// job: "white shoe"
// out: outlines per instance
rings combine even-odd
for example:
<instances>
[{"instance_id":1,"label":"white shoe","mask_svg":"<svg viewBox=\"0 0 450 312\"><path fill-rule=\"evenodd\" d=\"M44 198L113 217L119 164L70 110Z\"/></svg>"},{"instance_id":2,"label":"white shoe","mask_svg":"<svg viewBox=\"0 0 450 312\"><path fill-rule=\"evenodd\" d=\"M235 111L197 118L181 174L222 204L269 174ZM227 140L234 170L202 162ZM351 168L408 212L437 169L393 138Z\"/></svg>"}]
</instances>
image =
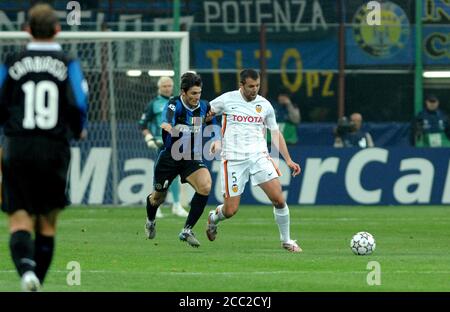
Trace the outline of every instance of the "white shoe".
<instances>
[{"instance_id":1,"label":"white shoe","mask_svg":"<svg viewBox=\"0 0 450 312\"><path fill-rule=\"evenodd\" d=\"M41 286L39 279L37 277L33 271L27 271L22 275L21 284L22 290L25 292L35 292L40 290Z\"/></svg>"},{"instance_id":2,"label":"white shoe","mask_svg":"<svg viewBox=\"0 0 450 312\"><path fill-rule=\"evenodd\" d=\"M156 216L154 217L159 218L163 218L164 216L164 214L162 213L160 208L158 208L156 214Z\"/></svg>"},{"instance_id":3,"label":"white shoe","mask_svg":"<svg viewBox=\"0 0 450 312\"><path fill-rule=\"evenodd\" d=\"M146 236L150 239L154 239L154 238L156 234L156 222L154 221L150 221L147 219L145 226L145 232Z\"/></svg>"},{"instance_id":4,"label":"white shoe","mask_svg":"<svg viewBox=\"0 0 450 312\"><path fill-rule=\"evenodd\" d=\"M179 217L186 217L188 216L188 212L182 207L180 203L177 203L172 205L172 214L173 214Z\"/></svg>"},{"instance_id":5,"label":"white shoe","mask_svg":"<svg viewBox=\"0 0 450 312\"><path fill-rule=\"evenodd\" d=\"M200 246L200 243L195 236L191 229L186 229L185 227L179 235L179 239L186 242L191 246L197 248Z\"/></svg>"},{"instance_id":6,"label":"white shoe","mask_svg":"<svg viewBox=\"0 0 450 312\"><path fill-rule=\"evenodd\" d=\"M282 243L282 247L290 252L297 253L302 252L302 250L300 246L299 246L295 240L290 240L290 241Z\"/></svg>"},{"instance_id":7,"label":"white shoe","mask_svg":"<svg viewBox=\"0 0 450 312\"><path fill-rule=\"evenodd\" d=\"M217 233L217 227L219 226L212 221L212 216L216 213L215 210L213 210L209 212L209 213L207 221L207 227L206 234L208 238L210 241L214 241L216 239Z\"/></svg>"}]
</instances>

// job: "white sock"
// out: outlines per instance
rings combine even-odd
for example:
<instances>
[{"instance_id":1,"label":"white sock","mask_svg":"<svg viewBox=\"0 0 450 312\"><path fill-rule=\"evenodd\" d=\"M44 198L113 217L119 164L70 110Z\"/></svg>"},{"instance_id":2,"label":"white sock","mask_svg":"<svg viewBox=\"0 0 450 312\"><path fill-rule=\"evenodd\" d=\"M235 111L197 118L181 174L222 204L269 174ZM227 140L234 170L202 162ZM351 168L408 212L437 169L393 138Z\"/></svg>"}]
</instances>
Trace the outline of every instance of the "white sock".
<instances>
[{"instance_id":1,"label":"white sock","mask_svg":"<svg viewBox=\"0 0 450 312\"><path fill-rule=\"evenodd\" d=\"M179 209L180 206L181 208L181 206L180 202L173 202L172 207L173 211L175 209Z\"/></svg>"},{"instance_id":2,"label":"white sock","mask_svg":"<svg viewBox=\"0 0 450 312\"><path fill-rule=\"evenodd\" d=\"M290 241L290 222L289 209L287 203L286 203L284 208L280 209L274 207L274 214L275 220L278 226L280 234L280 239L282 242L286 242Z\"/></svg>"},{"instance_id":3,"label":"white sock","mask_svg":"<svg viewBox=\"0 0 450 312\"><path fill-rule=\"evenodd\" d=\"M216 224L221 221L226 219L225 215L223 213L223 209L222 211L223 205L222 203L221 205L217 206L216 211L216 213L212 215L212 221Z\"/></svg>"}]
</instances>

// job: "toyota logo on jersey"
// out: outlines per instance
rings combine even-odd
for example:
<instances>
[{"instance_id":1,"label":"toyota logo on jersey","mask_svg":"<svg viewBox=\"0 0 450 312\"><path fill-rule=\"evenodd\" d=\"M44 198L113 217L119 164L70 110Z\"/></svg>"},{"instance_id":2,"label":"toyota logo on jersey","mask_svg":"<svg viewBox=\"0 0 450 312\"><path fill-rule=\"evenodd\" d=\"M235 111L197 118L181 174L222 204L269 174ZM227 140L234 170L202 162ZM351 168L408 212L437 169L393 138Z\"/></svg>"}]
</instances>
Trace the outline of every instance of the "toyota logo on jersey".
<instances>
[{"instance_id":1,"label":"toyota logo on jersey","mask_svg":"<svg viewBox=\"0 0 450 312\"><path fill-rule=\"evenodd\" d=\"M233 121L251 123L263 123L264 121L263 117L257 116L245 116L233 115Z\"/></svg>"}]
</instances>

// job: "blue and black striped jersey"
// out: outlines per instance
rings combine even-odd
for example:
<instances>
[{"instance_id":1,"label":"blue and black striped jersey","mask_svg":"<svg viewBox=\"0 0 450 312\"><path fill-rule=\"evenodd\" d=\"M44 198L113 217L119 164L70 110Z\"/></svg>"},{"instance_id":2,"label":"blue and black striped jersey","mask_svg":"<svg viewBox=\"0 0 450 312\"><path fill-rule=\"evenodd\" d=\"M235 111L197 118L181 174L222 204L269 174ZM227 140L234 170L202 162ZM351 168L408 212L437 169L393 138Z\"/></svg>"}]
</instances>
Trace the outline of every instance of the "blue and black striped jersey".
<instances>
[{"instance_id":1,"label":"blue and black striped jersey","mask_svg":"<svg viewBox=\"0 0 450 312\"><path fill-rule=\"evenodd\" d=\"M175 149L181 153L188 152L184 149L187 147L190 149L191 155L197 154L201 154L203 147L203 143L212 137L215 139L220 139L220 128L215 117L207 121L207 115L211 108L209 102L201 99L195 108L191 108L184 104L179 95L176 97L172 97L167 104L166 104L162 113L162 122L170 124L175 131L173 132L181 131L178 135L172 135L163 129L162 130L162 136L164 144L163 150L172 151L172 147L176 144ZM213 127L208 131L204 131L206 126L211 126Z\"/></svg>"},{"instance_id":2,"label":"blue and black striped jersey","mask_svg":"<svg viewBox=\"0 0 450 312\"><path fill-rule=\"evenodd\" d=\"M4 127L4 135L9 136L19 136L40 135L57 139L79 138L82 131L86 126L88 102L88 89L79 62L66 56L58 43L31 42L27 46L26 50L9 57L4 64L0 65L0 122Z\"/></svg>"}]
</instances>

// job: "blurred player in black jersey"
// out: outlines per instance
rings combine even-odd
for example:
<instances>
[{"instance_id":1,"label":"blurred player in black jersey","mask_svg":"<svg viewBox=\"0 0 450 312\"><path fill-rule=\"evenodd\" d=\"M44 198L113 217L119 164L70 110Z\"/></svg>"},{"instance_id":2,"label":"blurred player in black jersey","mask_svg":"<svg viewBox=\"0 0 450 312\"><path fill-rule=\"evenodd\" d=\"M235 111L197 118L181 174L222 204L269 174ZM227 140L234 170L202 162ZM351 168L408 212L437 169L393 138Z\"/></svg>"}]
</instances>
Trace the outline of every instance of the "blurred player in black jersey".
<instances>
[{"instance_id":1,"label":"blurred player in black jersey","mask_svg":"<svg viewBox=\"0 0 450 312\"><path fill-rule=\"evenodd\" d=\"M155 219L157 208L163 203L170 185L176 176L180 175L182 183L189 183L196 190L190 204L190 210L184 227L179 235L179 239L194 247L200 246L199 242L192 231L193 228L202 214L207 202L211 187L211 176L209 170L203 162L203 149L202 138L203 130L206 125L217 125L215 118L207 121L206 117L211 108L208 102L200 99L202 88L202 82L200 76L189 72L182 75L181 80L181 95L170 99L163 109L162 116L162 136L164 144L155 163L154 174L154 192L147 197L147 221L145 227L147 238L152 239L156 236ZM219 135L214 135L215 142L211 144L210 153L214 154L218 150Z\"/></svg>"},{"instance_id":2,"label":"blurred player in black jersey","mask_svg":"<svg viewBox=\"0 0 450 312\"><path fill-rule=\"evenodd\" d=\"M28 31L32 36L32 41L26 45L26 50L7 59L6 63L0 66L0 121L4 128L5 139L2 158L3 174L3 197L2 210L9 215L10 240L9 245L13 261L21 278L23 291L36 291L41 287L53 256L56 223L58 212L68 204L66 192L66 182L70 158L70 138L80 139L86 136L85 130L88 100L87 93L87 85L84 79L79 62L66 56L58 43L54 42L52 38L61 30L56 14L48 4L38 4L28 11ZM34 241L32 236L35 232Z\"/></svg>"}]
</instances>

